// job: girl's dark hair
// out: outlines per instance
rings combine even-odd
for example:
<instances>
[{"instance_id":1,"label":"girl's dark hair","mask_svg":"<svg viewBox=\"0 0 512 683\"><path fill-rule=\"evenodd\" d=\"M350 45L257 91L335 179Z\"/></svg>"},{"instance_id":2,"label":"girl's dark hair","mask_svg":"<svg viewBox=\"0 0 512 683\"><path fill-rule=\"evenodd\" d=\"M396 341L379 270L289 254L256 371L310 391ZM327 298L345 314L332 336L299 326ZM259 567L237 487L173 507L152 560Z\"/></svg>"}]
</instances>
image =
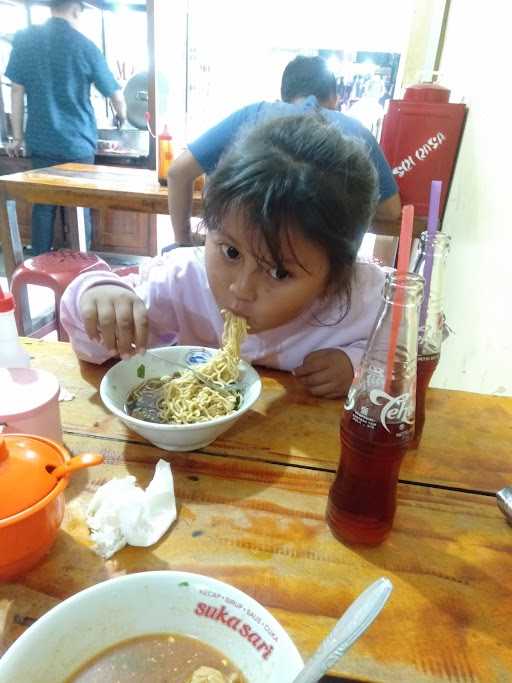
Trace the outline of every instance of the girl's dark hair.
<instances>
[{"instance_id":1,"label":"girl's dark hair","mask_svg":"<svg viewBox=\"0 0 512 683\"><path fill-rule=\"evenodd\" d=\"M282 244L287 241L288 231L297 231L307 240L323 248L330 263L328 287L331 293L340 295L349 308L353 267L359 247L375 208L377 194L376 171L362 142L342 136L338 130L315 114L270 119L247 132L228 150L209 179L204 195L204 221L209 231L221 229L224 218L228 212L235 211L240 214L246 228L262 237L277 267L283 267Z\"/></svg>"}]
</instances>

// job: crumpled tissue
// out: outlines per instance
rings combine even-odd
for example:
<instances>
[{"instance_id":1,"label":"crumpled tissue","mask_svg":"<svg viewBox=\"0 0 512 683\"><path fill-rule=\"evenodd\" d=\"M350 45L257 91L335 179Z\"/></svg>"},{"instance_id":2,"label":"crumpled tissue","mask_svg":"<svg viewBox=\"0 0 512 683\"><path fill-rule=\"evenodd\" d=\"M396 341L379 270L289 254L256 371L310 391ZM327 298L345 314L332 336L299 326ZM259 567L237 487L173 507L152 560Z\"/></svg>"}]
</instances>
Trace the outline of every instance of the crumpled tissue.
<instances>
[{"instance_id":1,"label":"crumpled tissue","mask_svg":"<svg viewBox=\"0 0 512 683\"><path fill-rule=\"evenodd\" d=\"M176 519L176 506L172 473L169 463L161 459L157 463L152 481L145 490L137 486L135 476L129 476L112 480L98 488L87 508L86 519L97 554L107 559L127 544L134 546L147 547L157 542Z\"/></svg>"}]
</instances>

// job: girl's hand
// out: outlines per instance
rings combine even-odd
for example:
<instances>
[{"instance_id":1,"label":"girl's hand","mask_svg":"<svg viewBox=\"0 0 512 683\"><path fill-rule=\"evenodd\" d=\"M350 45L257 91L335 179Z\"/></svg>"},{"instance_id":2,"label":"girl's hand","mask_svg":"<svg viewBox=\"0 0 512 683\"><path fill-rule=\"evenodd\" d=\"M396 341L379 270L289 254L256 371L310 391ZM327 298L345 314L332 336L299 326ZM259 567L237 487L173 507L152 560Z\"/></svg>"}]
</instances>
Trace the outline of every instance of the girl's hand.
<instances>
[{"instance_id":1,"label":"girl's hand","mask_svg":"<svg viewBox=\"0 0 512 683\"><path fill-rule=\"evenodd\" d=\"M338 349L322 349L311 353L305 357L302 365L294 370L293 374L308 390L314 396L332 399L346 396L354 376L352 364L346 353Z\"/></svg>"},{"instance_id":2,"label":"girl's hand","mask_svg":"<svg viewBox=\"0 0 512 683\"><path fill-rule=\"evenodd\" d=\"M144 303L132 290L116 285L98 285L86 290L80 298L79 308L86 332L90 339L100 341L111 351L116 352L123 357L127 357L137 352L144 352L147 344L148 330L148 324L147 311Z\"/></svg>"}]
</instances>

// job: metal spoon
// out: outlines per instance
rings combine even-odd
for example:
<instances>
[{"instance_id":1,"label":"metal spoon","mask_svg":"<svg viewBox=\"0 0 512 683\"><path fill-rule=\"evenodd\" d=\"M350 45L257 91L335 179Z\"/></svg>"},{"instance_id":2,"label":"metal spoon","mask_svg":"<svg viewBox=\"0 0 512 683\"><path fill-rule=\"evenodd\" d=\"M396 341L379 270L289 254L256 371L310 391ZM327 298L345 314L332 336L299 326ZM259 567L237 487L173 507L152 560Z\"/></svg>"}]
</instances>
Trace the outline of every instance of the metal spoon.
<instances>
[{"instance_id":1,"label":"metal spoon","mask_svg":"<svg viewBox=\"0 0 512 683\"><path fill-rule=\"evenodd\" d=\"M345 612L332 630L306 664L300 673L293 679L292 683L316 683L336 661L344 655L347 651L368 628L383 608L393 589L392 583L386 578L380 578L361 593Z\"/></svg>"},{"instance_id":2,"label":"metal spoon","mask_svg":"<svg viewBox=\"0 0 512 683\"><path fill-rule=\"evenodd\" d=\"M510 486L504 488L497 492L496 496L497 500L497 504L499 508L507 519L508 523L512 525L512 487Z\"/></svg>"},{"instance_id":3,"label":"metal spoon","mask_svg":"<svg viewBox=\"0 0 512 683\"><path fill-rule=\"evenodd\" d=\"M235 393L242 392L244 388L243 384L238 382L226 383L221 384L213 381L203 376L201 373L190 366L171 360L166 359L151 351L146 350L145 354L157 359L173 367L173 370L177 368L190 371L199 381L213 390L226 393Z\"/></svg>"}]
</instances>

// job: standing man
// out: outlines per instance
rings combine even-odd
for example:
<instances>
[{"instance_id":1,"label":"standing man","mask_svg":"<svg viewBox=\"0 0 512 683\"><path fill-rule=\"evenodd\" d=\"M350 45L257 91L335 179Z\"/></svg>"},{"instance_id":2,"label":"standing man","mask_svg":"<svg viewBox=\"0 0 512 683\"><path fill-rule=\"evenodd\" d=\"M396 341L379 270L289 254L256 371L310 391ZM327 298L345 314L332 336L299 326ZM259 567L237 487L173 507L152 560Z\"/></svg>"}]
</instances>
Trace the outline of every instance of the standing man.
<instances>
[{"instance_id":1,"label":"standing man","mask_svg":"<svg viewBox=\"0 0 512 683\"><path fill-rule=\"evenodd\" d=\"M281 85L281 101L255 103L240 109L206 132L189 146L170 166L168 178L169 207L176 243L184 245L190 244L193 240L190 223L194 178L204 173L211 173L215 168L222 154L244 129L264 119L307 113L320 115L346 136L360 139L367 148L369 156L377 169L380 197L371 231L387 234L393 229L399 234L399 226L392 225L400 216L401 204L396 183L391 170L377 142L370 132L356 120L336 110L337 98L336 79L322 58L298 56L287 65L283 73Z\"/></svg>"},{"instance_id":2,"label":"standing man","mask_svg":"<svg viewBox=\"0 0 512 683\"><path fill-rule=\"evenodd\" d=\"M26 145L31 156L33 168L41 168L67 162L94 163L97 138L96 120L90 98L90 88L93 83L101 94L111 99L115 111L120 124L126 119L126 108L120 87L111 73L101 52L90 40L77 30L79 19L84 8L83 2L75 0L51 0L52 17L43 25L30 27L17 33L14 38L13 47L5 74L12 82L11 101L13 140L7 148L9 156L18 156L23 145L24 96L27 95ZM50 251L52 246L56 205L34 205L32 216L32 246L34 255ZM90 212L86 209L85 216L88 247L91 239Z\"/></svg>"}]
</instances>

